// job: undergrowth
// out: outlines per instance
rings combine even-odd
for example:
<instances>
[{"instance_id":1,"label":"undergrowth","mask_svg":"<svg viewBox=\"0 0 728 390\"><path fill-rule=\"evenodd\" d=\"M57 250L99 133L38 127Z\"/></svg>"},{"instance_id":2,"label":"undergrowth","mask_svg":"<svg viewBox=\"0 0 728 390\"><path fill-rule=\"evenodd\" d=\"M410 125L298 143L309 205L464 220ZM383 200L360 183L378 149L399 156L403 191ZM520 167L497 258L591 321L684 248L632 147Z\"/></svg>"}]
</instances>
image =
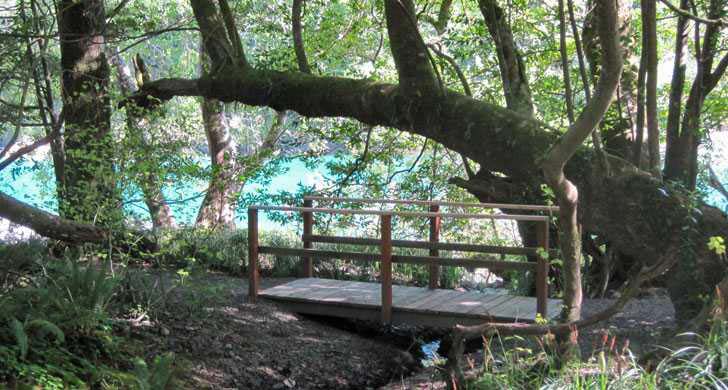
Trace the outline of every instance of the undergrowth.
<instances>
[{"instance_id":1,"label":"undergrowth","mask_svg":"<svg viewBox=\"0 0 728 390\"><path fill-rule=\"evenodd\" d=\"M676 341L681 347L661 349L662 358L651 364L641 362L630 352L628 340L620 340L615 336L602 335L591 355L586 359L561 365L548 338L529 340L520 337L496 338L484 340L482 365L473 368L479 373L467 385L467 389L537 389L550 390L625 389L705 389L728 390L728 324L724 321L716 321L707 335L688 333L679 335Z\"/></svg>"},{"instance_id":2,"label":"undergrowth","mask_svg":"<svg viewBox=\"0 0 728 390\"><path fill-rule=\"evenodd\" d=\"M41 388L45 389L96 388L164 389L170 385L173 372L172 365L174 358L172 354L156 357L147 363L141 356L144 350L114 331L114 321L110 313L125 303L116 300L120 278L108 275L105 267L81 262L76 258L49 259L45 246L37 243L22 244L23 255L18 257L16 248L3 247L0 251L0 276L2 280L0 300L0 387L5 384L12 388ZM17 260L22 267L16 267Z\"/></svg>"}]
</instances>

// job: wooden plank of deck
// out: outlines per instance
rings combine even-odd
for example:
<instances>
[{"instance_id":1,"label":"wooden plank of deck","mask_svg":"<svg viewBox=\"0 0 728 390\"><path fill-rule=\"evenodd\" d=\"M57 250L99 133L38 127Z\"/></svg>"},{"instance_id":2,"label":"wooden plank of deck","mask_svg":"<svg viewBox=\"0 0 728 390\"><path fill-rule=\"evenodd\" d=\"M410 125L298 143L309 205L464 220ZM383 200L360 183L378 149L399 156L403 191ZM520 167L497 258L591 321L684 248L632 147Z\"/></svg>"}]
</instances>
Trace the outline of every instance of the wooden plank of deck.
<instances>
[{"instance_id":1,"label":"wooden plank of deck","mask_svg":"<svg viewBox=\"0 0 728 390\"><path fill-rule=\"evenodd\" d=\"M499 299L503 299L503 296L508 296L505 294L487 294L477 291L470 291L462 294L455 300L450 303L446 302L434 308L439 311L444 311L462 314L467 314L477 308L485 306L486 308L489 303Z\"/></svg>"},{"instance_id":2,"label":"wooden plank of deck","mask_svg":"<svg viewBox=\"0 0 728 390\"><path fill-rule=\"evenodd\" d=\"M393 290L393 311L395 318L416 319L418 323L431 323L444 324L487 320L532 322L536 315L536 299L532 297L525 297L503 294L486 294L474 291L463 291L402 286L394 285ZM314 314L363 318L369 318L381 308L381 285L376 283L314 278L303 278L261 291L259 296L288 303L297 310ZM560 300L548 300L548 317L552 318L558 315L561 305Z\"/></svg>"}]
</instances>

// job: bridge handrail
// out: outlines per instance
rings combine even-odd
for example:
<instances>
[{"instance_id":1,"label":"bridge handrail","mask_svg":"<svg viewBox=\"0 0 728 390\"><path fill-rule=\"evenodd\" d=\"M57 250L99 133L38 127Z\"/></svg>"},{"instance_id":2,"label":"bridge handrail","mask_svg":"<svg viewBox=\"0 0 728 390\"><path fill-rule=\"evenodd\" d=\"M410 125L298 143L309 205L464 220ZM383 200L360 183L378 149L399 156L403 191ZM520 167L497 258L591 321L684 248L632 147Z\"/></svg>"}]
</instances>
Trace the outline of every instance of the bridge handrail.
<instances>
[{"instance_id":1,"label":"bridge handrail","mask_svg":"<svg viewBox=\"0 0 728 390\"><path fill-rule=\"evenodd\" d=\"M309 195L304 197L304 201L334 202L343 203L389 204L403 204L427 206L435 205L445 207L475 208L496 209L520 210L541 211L545 211L555 213L559 212L559 206L520 204L490 203L462 202L441 201L433 200L418 200L398 199L364 198L330 197Z\"/></svg>"},{"instance_id":2,"label":"bridge handrail","mask_svg":"<svg viewBox=\"0 0 728 390\"><path fill-rule=\"evenodd\" d=\"M248 219L249 299L254 303L257 297L259 283L258 258L260 253L301 256L303 261L303 274L307 277L313 277L312 258L347 258L366 261L379 261L382 292L382 322L390 323L392 312L392 263L404 263L429 265L429 288L437 288L439 281L439 266L465 266L478 268L526 270L536 270L537 313L546 319L548 294L549 244L548 238L550 217L539 215L448 213L439 212L440 205L430 201L408 201L414 204L429 205L429 212L359 209L347 209L312 207L312 202L319 197L306 197L303 207L256 205L248 207ZM441 218L511 220L537 223L538 248L506 247L439 242ZM258 211L300 212L304 221L302 237L303 248L283 248L260 246L258 238ZM378 216L380 221L380 237L376 239L313 235L313 213L360 215L369 215ZM430 220L430 236L428 241L392 240L392 216L403 217L424 217ZM461 258L439 257L439 249L469 252L532 255L536 255L536 263L505 261L492 256L469 259ZM357 245L379 246L380 250L378 254L359 252L348 252L313 249L313 242L345 243ZM404 247L429 249L429 256L416 256L394 255L392 251L393 247ZM541 255L539 248L543 250L546 256ZM328 199L351 199L349 198L324 198Z\"/></svg>"},{"instance_id":3,"label":"bridge handrail","mask_svg":"<svg viewBox=\"0 0 728 390\"><path fill-rule=\"evenodd\" d=\"M505 220L547 222L551 219L548 216L536 215L500 214L483 214L461 213L421 212L385 210L365 209L349 209L310 207L280 206L258 205L253 205L248 208L266 211L297 212L313 212L329 214L358 215L377 215L375 216L388 215L406 217L423 217L432 218L434 217L460 219L482 219Z\"/></svg>"}]
</instances>

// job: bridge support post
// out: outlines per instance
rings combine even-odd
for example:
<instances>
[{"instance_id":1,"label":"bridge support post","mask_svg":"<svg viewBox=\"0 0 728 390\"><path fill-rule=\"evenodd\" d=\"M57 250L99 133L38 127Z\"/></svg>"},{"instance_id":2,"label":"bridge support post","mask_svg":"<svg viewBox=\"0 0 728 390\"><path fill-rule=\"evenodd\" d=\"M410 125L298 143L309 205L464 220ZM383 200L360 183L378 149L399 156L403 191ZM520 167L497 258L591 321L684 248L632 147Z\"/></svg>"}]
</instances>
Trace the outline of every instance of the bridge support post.
<instances>
[{"instance_id":1,"label":"bridge support post","mask_svg":"<svg viewBox=\"0 0 728 390\"><path fill-rule=\"evenodd\" d=\"M306 236L310 236L313 232L313 215L311 211L302 211L303 225L303 249L310 249L313 247L311 241L305 239ZM302 273L304 277L308 278L313 277L313 272L312 257L302 257ZM304 204L303 204L305 208L310 208L314 205L311 199L304 199Z\"/></svg>"},{"instance_id":2,"label":"bridge support post","mask_svg":"<svg viewBox=\"0 0 728 390\"><path fill-rule=\"evenodd\" d=\"M258 271L259 251L258 224L258 209L254 207L248 208L248 265L249 287L248 299L250 303L255 303L257 299L259 279Z\"/></svg>"},{"instance_id":3,"label":"bridge support post","mask_svg":"<svg viewBox=\"0 0 728 390\"><path fill-rule=\"evenodd\" d=\"M537 224L537 232L538 246L543 249L543 253L539 254L537 258L536 286L537 304L537 312L542 318L546 319L547 313L548 285L549 261L549 222L547 221Z\"/></svg>"},{"instance_id":4,"label":"bridge support post","mask_svg":"<svg viewBox=\"0 0 728 390\"><path fill-rule=\"evenodd\" d=\"M432 243L439 243L441 218L438 216L430 217L429 222L430 223L429 240ZM429 264L429 289L435 289L439 287L440 267L436 264ZM429 251L429 256L435 257L439 257L439 250L432 248ZM429 211L435 213L439 212L439 205L434 204L429 206Z\"/></svg>"},{"instance_id":5,"label":"bridge support post","mask_svg":"<svg viewBox=\"0 0 728 390\"><path fill-rule=\"evenodd\" d=\"M381 259L381 267L380 271L382 292L381 293L382 302L381 309L381 322L386 324L391 323L392 313L392 239L391 235L392 231L391 224L392 214L386 214L380 216L381 226L380 232L381 236L381 245L380 249Z\"/></svg>"}]
</instances>

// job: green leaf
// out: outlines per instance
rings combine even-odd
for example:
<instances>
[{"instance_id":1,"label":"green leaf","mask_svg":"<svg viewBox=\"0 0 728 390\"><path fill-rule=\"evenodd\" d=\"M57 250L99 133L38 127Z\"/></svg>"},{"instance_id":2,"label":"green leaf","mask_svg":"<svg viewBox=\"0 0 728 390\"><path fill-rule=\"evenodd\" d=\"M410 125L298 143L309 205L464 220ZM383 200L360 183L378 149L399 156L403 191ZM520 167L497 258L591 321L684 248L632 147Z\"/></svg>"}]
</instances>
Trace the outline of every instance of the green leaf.
<instances>
[{"instance_id":1,"label":"green leaf","mask_svg":"<svg viewBox=\"0 0 728 390\"><path fill-rule=\"evenodd\" d=\"M708 244L708 248L715 253L720 256L725 255L726 251L726 247L724 238L719 236L713 236L709 238Z\"/></svg>"}]
</instances>

